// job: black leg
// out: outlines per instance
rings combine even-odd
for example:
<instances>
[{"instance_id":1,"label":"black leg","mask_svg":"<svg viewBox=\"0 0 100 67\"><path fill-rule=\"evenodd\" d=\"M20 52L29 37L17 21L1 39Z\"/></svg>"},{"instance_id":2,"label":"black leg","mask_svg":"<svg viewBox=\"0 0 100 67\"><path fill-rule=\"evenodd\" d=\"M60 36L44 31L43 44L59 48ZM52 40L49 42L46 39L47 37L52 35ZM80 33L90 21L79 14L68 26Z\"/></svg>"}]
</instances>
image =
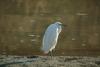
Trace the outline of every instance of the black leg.
<instances>
[{"instance_id":1,"label":"black leg","mask_svg":"<svg viewBox=\"0 0 100 67\"><path fill-rule=\"evenodd\" d=\"M49 57L50 55L51 59L53 57L52 52L51 50L48 54Z\"/></svg>"},{"instance_id":2,"label":"black leg","mask_svg":"<svg viewBox=\"0 0 100 67\"><path fill-rule=\"evenodd\" d=\"M55 49L52 50L53 56L55 56L56 55L55 50Z\"/></svg>"},{"instance_id":3,"label":"black leg","mask_svg":"<svg viewBox=\"0 0 100 67\"><path fill-rule=\"evenodd\" d=\"M53 52L51 50L50 55L52 59L53 53L52 55Z\"/></svg>"}]
</instances>

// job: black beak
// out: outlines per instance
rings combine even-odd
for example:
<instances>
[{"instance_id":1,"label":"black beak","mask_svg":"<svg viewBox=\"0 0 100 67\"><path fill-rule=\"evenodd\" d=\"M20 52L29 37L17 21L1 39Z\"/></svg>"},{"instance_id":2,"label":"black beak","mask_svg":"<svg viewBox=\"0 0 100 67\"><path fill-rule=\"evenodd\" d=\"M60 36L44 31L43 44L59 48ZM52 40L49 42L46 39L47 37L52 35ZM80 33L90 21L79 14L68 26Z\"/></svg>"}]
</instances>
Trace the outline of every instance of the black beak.
<instances>
[{"instance_id":1,"label":"black beak","mask_svg":"<svg viewBox=\"0 0 100 67\"><path fill-rule=\"evenodd\" d=\"M63 24L64 27L67 27L67 25Z\"/></svg>"},{"instance_id":2,"label":"black beak","mask_svg":"<svg viewBox=\"0 0 100 67\"><path fill-rule=\"evenodd\" d=\"M67 27L67 25L63 24L62 23L62 27Z\"/></svg>"}]
</instances>

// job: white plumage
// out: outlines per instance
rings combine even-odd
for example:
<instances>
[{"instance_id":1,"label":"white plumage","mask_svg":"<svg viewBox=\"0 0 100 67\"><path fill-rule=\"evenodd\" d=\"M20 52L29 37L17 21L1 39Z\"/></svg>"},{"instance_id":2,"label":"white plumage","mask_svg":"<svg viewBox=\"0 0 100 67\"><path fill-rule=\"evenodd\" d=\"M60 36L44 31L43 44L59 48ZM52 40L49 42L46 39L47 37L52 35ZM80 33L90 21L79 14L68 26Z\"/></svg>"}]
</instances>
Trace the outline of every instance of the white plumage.
<instances>
[{"instance_id":1,"label":"white plumage","mask_svg":"<svg viewBox=\"0 0 100 67\"><path fill-rule=\"evenodd\" d=\"M51 52L55 47L56 46L58 37L62 29L61 26L62 23L60 22L56 22L52 24L48 26L48 27L45 32L43 39L42 47L42 51L46 54L50 51Z\"/></svg>"}]
</instances>

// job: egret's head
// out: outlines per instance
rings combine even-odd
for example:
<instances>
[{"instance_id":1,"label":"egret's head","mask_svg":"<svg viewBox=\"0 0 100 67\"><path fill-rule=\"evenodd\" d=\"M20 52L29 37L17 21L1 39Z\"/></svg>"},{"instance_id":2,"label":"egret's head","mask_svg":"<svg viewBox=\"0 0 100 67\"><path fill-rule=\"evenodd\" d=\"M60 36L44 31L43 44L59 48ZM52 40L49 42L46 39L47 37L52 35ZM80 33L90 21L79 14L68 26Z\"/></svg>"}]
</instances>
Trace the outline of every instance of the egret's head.
<instances>
[{"instance_id":1,"label":"egret's head","mask_svg":"<svg viewBox=\"0 0 100 67\"><path fill-rule=\"evenodd\" d=\"M61 22L57 22L54 24L61 25L63 24Z\"/></svg>"},{"instance_id":2,"label":"egret's head","mask_svg":"<svg viewBox=\"0 0 100 67\"><path fill-rule=\"evenodd\" d=\"M63 27L67 27L67 25L63 24L62 23L58 21L59 22L55 22L55 24L56 24Z\"/></svg>"}]
</instances>

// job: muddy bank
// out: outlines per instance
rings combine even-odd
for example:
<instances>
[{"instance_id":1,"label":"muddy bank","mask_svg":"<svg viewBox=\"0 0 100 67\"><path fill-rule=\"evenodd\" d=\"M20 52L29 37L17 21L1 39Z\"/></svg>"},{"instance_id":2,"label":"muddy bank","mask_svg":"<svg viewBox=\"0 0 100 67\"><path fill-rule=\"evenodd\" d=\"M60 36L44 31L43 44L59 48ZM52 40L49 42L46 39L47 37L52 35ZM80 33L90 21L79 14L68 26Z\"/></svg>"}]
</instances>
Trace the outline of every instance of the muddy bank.
<instances>
[{"instance_id":1,"label":"muddy bank","mask_svg":"<svg viewBox=\"0 0 100 67\"><path fill-rule=\"evenodd\" d=\"M22 56L0 56L0 67L100 67L100 56L93 57L81 56L56 56L51 58L50 56L34 56L30 57Z\"/></svg>"}]
</instances>

